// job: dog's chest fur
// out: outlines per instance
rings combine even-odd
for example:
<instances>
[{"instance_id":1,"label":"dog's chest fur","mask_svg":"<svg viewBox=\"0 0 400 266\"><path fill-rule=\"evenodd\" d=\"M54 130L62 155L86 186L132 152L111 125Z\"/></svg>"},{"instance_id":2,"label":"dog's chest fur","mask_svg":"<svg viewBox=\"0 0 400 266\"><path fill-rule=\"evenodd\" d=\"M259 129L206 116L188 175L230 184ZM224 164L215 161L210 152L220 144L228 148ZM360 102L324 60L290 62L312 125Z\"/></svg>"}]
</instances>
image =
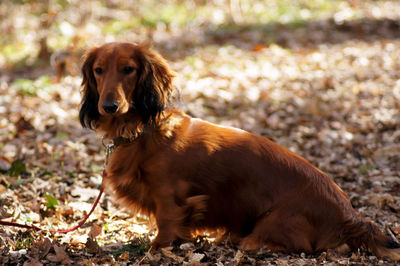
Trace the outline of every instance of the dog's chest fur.
<instances>
[{"instance_id":1,"label":"dog's chest fur","mask_svg":"<svg viewBox=\"0 0 400 266\"><path fill-rule=\"evenodd\" d=\"M117 198L123 201L123 205L127 207L134 212L139 212L147 215L152 213L156 210L155 203L152 199L152 192L150 187L145 180L143 169L141 166L141 157L135 148L135 144L128 144L117 147L110 157L110 159L106 169L107 174L104 180L105 183L111 187Z\"/></svg>"}]
</instances>

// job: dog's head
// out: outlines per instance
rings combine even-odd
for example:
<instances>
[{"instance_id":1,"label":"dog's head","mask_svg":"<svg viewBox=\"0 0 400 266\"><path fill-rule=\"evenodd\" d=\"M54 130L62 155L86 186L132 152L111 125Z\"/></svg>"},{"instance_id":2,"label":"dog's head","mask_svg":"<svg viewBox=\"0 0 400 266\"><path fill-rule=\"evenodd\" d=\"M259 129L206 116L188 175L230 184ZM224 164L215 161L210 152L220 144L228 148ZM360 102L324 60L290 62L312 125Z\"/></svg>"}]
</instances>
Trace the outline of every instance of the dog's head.
<instances>
[{"instance_id":1,"label":"dog's head","mask_svg":"<svg viewBox=\"0 0 400 266\"><path fill-rule=\"evenodd\" d=\"M84 56L84 61L82 66L83 82L82 80L83 92L83 97L79 116L82 126L91 128L95 128L95 122L102 116L120 116L132 111L140 115L142 122L146 124L154 122L167 105L173 88L172 80L175 74L169 67L165 60L157 53L149 48L148 44L140 45L128 43L108 43L99 47L95 47L89 50Z\"/></svg>"}]
</instances>

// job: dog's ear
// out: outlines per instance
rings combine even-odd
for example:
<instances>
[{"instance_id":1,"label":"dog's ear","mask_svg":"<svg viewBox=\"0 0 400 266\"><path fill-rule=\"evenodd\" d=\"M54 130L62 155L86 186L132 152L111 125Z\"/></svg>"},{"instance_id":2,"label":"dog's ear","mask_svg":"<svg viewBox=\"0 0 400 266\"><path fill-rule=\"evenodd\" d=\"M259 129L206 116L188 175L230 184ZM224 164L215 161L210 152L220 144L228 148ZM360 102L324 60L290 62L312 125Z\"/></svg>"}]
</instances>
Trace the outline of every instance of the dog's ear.
<instances>
[{"instance_id":1,"label":"dog's ear","mask_svg":"<svg viewBox=\"0 0 400 266\"><path fill-rule=\"evenodd\" d=\"M166 61L161 55L151 49L148 44L139 45L138 53L136 54L137 58L140 63L139 75L133 97L134 108L138 111L142 118L142 122L146 124L155 122L158 116L165 108L168 105L171 93L173 89L173 79L175 76L175 72L171 70Z\"/></svg>"},{"instance_id":2,"label":"dog's ear","mask_svg":"<svg viewBox=\"0 0 400 266\"><path fill-rule=\"evenodd\" d=\"M83 86L81 108L80 106L79 116L80 122L83 127L87 127L93 130L93 122L97 121L100 115L98 109L98 104L99 96L97 90L97 85L96 80L93 73L93 64L96 57L97 48L91 48L83 57L82 72L83 78L81 86Z\"/></svg>"}]
</instances>

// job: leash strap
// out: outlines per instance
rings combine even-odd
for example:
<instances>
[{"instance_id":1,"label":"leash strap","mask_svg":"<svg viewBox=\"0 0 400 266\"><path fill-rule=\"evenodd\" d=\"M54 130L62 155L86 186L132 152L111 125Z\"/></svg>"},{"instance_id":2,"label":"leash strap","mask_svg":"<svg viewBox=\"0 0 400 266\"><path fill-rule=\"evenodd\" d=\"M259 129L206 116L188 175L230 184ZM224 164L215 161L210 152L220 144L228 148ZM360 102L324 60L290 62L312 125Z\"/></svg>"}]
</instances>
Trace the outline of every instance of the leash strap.
<instances>
[{"instance_id":1,"label":"leash strap","mask_svg":"<svg viewBox=\"0 0 400 266\"><path fill-rule=\"evenodd\" d=\"M107 174L104 168L102 175L103 180L98 197L96 199L90 211L79 224L72 228L64 230L49 230L49 232L54 233L66 233L71 232L79 228L84 225L84 224L93 212L97 205L104 191L104 187L103 183L105 178ZM140 134L135 134L133 137L129 138L117 137L119 138L114 139L112 143L107 145L104 142L104 137L103 140L103 144L106 150L105 168L107 164L110 156L116 147L123 143L130 143L134 141ZM0 220L0 225L7 226L11 226L23 228L28 229L32 229L37 231L42 230L38 227L31 225L22 224L14 222L9 222Z\"/></svg>"},{"instance_id":2,"label":"leash strap","mask_svg":"<svg viewBox=\"0 0 400 266\"><path fill-rule=\"evenodd\" d=\"M79 224L74 227L70 229L62 230L49 230L49 232L54 233L66 233L71 232L81 227L85 223L96 207L104 191L104 187L102 182L99 194L94 203L91 210L90 211ZM37 231L41 230L43 230L38 227L31 225L22 224L14 222L9 222L0 220L0 225L7 226L11 226L23 228L28 229L32 229ZM103 175L102 173L103 181L106 175L106 171L104 170L103 169Z\"/></svg>"}]
</instances>

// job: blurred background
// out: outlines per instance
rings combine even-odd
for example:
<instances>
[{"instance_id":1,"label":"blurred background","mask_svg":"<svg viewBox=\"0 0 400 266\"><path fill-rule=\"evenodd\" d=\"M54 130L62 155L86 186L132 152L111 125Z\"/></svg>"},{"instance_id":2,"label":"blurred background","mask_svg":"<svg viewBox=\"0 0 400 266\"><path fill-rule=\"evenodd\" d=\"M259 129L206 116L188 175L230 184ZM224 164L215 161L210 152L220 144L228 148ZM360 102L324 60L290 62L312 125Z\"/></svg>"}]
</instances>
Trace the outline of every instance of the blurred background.
<instances>
[{"instance_id":1,"label":"blurred background","mask_svg":"<svg viewBox=\"0 0 400 266\"><path fill-rule=\"evenodd\" d=\"M232 43L243 49L260 49L272 43L277 43L293 49L305 45L314 45L313 41L322 42L336 38L330 35L328 23L339 26L348 21L369 18L375 19L386 18L396 19L399 8L395 1L319 0L284 0L258 1L230 0L170 1L160 0L136 1L132 0L122 1L114 0L108 1L46 0L40 1L19 0L15 1L2 1L0 7L0 16L2 37L0 41L0 71L23 72L23 68L49 65L51 56L57 61L57 54L62 54L61 49L77 57L89 46L106 42L120 40L137 42L150 40L165 49L169 56L180 56L190 54L196 46L219 45ZM301 31L305 40L293 39L280 31ZM299 29L309 27L311 22L316 25L315 31L302 31ZM356 35L365 29L361 27L354 29ZM34 73L23 73L28 76ZM3 75L1 80L7 80ZM71 68L68 72L74 72Z\"/></svg>"},{"instance_id":2,"label":"blurred background","mask_svg":"<svg viewBox=\"0 0 400 266\"><path fill-rule=\"evenodd\" d=\"M50 223L64 227L80 218L84 210L89 209L101 180L104 157L100 136L80 127L77 119L80 101L80 60L85 51L92 46L114 41L151 42L177 72L176 86L181 92L181 100L175 104L191 115L223 125L238 127L272 139L298 153L329 174L347 192L354 207L364 216L389 226L397 239L400 231L400 1L380 0L155 0L138 1L50 0L35 1L25 0L3 1L0 7L0 217L22 222ZM103 250L115 249L115 243L124 243L149 231L135 227L143 221L137 218L132 222L111 199L98 208L104 233L96 238L101 241ZM14 251L25 247L25 237L0 228L0 244L15 242ZM68 239L57 237L81 250L82 234L71 234ZM344 261L359 263L378 263L377 258L352 256ZM234 258L232 251L219 261L230 263ZM217 263L213 255L207 255L210 263ZM21 263L25 257L17 256L13 262ZM13 258L4 248L3 258ZM116 215L109 215L106 211L116 209ZM313 264L311 256L306 264ZM132 263L138 256L132 255Z\"/></svg>"}]
</instances>

